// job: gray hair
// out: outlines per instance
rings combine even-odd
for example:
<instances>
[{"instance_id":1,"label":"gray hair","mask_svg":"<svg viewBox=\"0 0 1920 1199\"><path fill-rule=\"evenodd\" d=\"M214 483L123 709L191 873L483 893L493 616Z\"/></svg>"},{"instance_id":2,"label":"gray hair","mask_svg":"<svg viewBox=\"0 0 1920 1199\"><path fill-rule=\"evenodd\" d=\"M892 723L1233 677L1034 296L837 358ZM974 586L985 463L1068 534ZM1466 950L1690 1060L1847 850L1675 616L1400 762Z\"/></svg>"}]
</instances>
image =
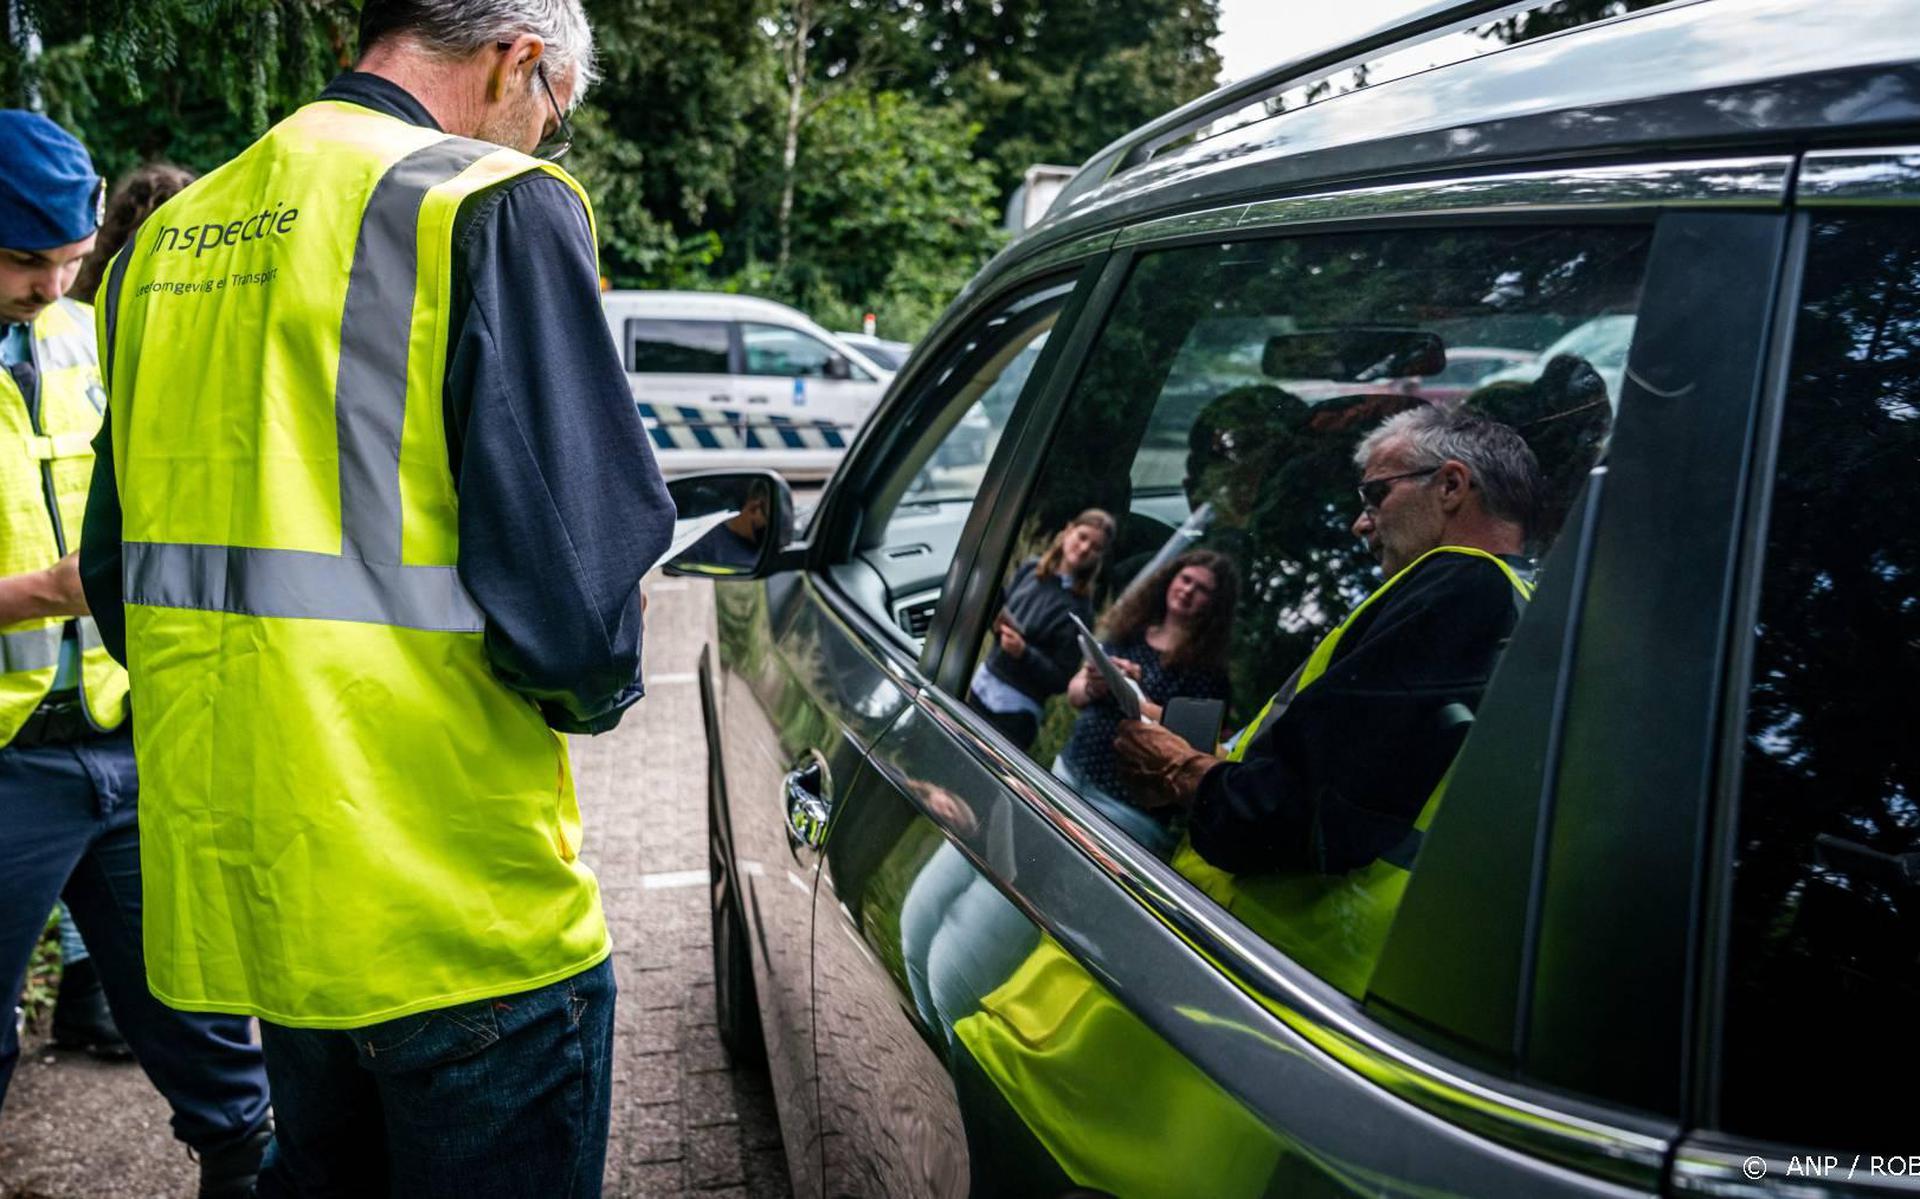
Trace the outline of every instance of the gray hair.
<instances>
[{"instance_id":1,"label":"gray hair","mask_svg":"<svg viewBox=\"0 0 1920 1199\"><path fill-rule=\"evenodd\" d=\"M591 83L598 78L591 30L580 0L366 0L359 19L359 52L363 57L376 43L390 36L405 36L432 53L461 59L490 44L510 41L524 34L539 36L545 44L544 57L556 75L571 71L574 85L569 108L577 105Z\"/></svg>"},{"instance_id":2,"label":"gray hair","mask_svg":"<svg viewBox=\"0 0 1920 1199\"><path fill-rule=\"evenodd\" d=\"M1483 494L1485 507L1492 516L1519 524L1524 531L1532 530L1545 487L1535 453L1512 427L1466 412L1425 405L1392 416L1367 434L1354 452L1354 463L1363 471L1372 456L1394 441L1404 445L1410 469L1437 467L1452 459L1467 466Z\"/></svg>"}]
</instances>

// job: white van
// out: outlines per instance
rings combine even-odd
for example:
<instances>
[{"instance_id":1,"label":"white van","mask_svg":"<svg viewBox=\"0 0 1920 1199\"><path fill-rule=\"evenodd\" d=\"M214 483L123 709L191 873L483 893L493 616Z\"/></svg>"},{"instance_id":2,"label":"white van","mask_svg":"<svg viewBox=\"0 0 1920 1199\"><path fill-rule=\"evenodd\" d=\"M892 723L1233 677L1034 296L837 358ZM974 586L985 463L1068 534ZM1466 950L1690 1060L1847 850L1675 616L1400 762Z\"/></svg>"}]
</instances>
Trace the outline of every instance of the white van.
<instances>
[{"instance_id":1,"label":"white van","mask_svg":"<svg viewBox=\"0 0 1920 1199\"><path fill-rule=\"evenodd\" d=\"M893 374L790 307L765 299L722 293L659 291L610 291L603 296L604 310L663 473L768 466L795 477L824 477L836 467L857 428L880 399Z\"/></svg>"}]
</instances>

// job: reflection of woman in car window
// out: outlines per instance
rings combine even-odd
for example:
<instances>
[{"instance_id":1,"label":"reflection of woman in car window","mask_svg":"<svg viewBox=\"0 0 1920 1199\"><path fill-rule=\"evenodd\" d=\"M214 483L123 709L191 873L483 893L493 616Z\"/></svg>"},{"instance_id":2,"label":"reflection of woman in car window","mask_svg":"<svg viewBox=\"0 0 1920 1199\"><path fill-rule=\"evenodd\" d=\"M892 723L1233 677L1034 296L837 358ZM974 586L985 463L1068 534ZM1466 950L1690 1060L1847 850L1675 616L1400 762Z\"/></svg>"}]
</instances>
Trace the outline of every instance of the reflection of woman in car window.
<instances>
[{"instance_id":1,"label":"reflection of woman in car window","mask_svg":"<svg viewBox=\"0 0 1920 1199\"><path fill-rule=\"evenodd\" d=\"M1099 509L1086 509L1065 525L1042 557L1023 563L1015 573L993 627L994 645L972 679L967 702L1022 751L1030 747L1037 735L1045 699L1065 691L1079 660L1076 631L1069 615L1091 620L1093 587L1116 526L1111 515Z\"/></svg>"},{"instance_id":2,"label":"reflection of woman in car window","mask_svg":"<svg viewBox=\"0 0 1920 1199\"><path fill-rule=\"evenodd\" d=\"M1161 719L1163 706L1176 696L1225 701L1228 697L1228 658L1239 580L1232 559L1211 550L1194 550L1181 554L1152 575L1135 583L1106 613L1097 632L1107 652L1143 691L1142 713L1155 720ZM1067 691L1069 702L1081 711L1065 750L1053 765L1054 772L1148 848L1167 854L1177 841L1168 810L1144 811L1125 802L1126 791L1118 773L1112 739L1120 717L1100 674L1089 665L1073 676Z\"/></svg>"}]
</instances>

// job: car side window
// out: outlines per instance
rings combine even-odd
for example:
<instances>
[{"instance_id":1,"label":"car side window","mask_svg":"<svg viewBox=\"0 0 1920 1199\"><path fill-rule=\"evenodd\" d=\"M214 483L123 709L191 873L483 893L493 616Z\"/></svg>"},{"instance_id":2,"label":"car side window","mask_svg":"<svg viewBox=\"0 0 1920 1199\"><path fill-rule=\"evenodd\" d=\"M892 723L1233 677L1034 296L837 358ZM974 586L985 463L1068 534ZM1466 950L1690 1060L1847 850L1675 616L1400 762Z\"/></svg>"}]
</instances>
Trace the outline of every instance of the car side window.
<instances>
[{"instance_id":1,"label":"car side window","mask_svg":"<svg viewBox=\"0 0 1920 1199\"><path fill-rule=\"evenodd\" d=\"M1002 596L968 685L967 705L1117 826L1290 956L1351 995L1363 997L1426 828L1443 817L1442 786L1508 635L1524 613L1534 573L1606 443L1625 357L1588 358L1578 348L1629 342L1650 235L1643 226L1333 233L1147 252L1134 266L1056 428L1004 572Z\"/></svg>"},{"instance_id":2,"label":"car side window","mask_svg":"<svg viewBox=\"0 0 1920 1199\"><path fill-rule=\"evenodd\" d=\"M903 417L892 458L867 493L854 562L837 572L846 591L918 648L931 624L941 588L988 467L1072 289L1071 283L1051 283L1026 289L985 313L938 351L938 366L920 376L914 393L893 409Z\"/></svg>"},{"instance_id":3,"label":"car side window","mask_svg":"<svg viewBox=\"0 0 1920 1199\"><path fill-rule=\"evenodd\" d=\"M801 331L779 326L742 322L741 327L746 374L785 377L831 378L829 364L836 359L846 362L850 377L862 381L872 381L872 376L857 365L848 361L829 345Z\"/></svg>"},{"instance_id":4,"label":"car side window","mask_svg":"<svg viewBox=\"0 0 1920 1199\"><path fill-rule=\"evenodd\" d=\"M1913 692L1920 670L1920 228L1905 210L1818 219L1812 229L1788 377L1759 596L1734 851L1719 1108L1721 1128L1739 1134L1804 1146L1902 1155L1913 1124L1898 1087L1920 1061L1920 729Z\"/></svg>"},{"instance_id":5,"label":"car side window","mask_svg":"<svg viewBox=\"0 0 1920 1199\"><path fill-rule=\"evenodd\" d=\"M637 373L728 374L729 326L723 321L628 318L624 324L627 371Z\"/></svg>"}]
</instances>

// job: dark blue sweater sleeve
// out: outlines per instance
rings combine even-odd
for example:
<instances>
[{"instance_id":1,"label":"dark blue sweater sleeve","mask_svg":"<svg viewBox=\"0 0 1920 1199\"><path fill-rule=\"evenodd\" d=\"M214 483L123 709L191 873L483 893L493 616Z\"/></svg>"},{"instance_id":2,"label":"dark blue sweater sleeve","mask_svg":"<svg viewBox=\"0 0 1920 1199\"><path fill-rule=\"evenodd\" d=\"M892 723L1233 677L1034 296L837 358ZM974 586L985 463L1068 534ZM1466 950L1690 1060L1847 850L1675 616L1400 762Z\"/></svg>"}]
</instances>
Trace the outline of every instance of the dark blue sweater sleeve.
<instances>
[{"instance_id":1,"label":"dark blue sweater sleeve","mask_svg":"<svg viewBox=\"0 0 1920 1199\"><path fill-rule=\"evenodd\" d=\"M641 694L642 607L638 582L669 544L675 515L603 316L591 233L583 206L562 181L536 174L483 196L471 219L463 219L453 344L449 346L446 399L459 501L459 576L485 614L488 658L497 677L539 704L550 725L565 732L605 732Z\"/></svg>"}]
</instances>

